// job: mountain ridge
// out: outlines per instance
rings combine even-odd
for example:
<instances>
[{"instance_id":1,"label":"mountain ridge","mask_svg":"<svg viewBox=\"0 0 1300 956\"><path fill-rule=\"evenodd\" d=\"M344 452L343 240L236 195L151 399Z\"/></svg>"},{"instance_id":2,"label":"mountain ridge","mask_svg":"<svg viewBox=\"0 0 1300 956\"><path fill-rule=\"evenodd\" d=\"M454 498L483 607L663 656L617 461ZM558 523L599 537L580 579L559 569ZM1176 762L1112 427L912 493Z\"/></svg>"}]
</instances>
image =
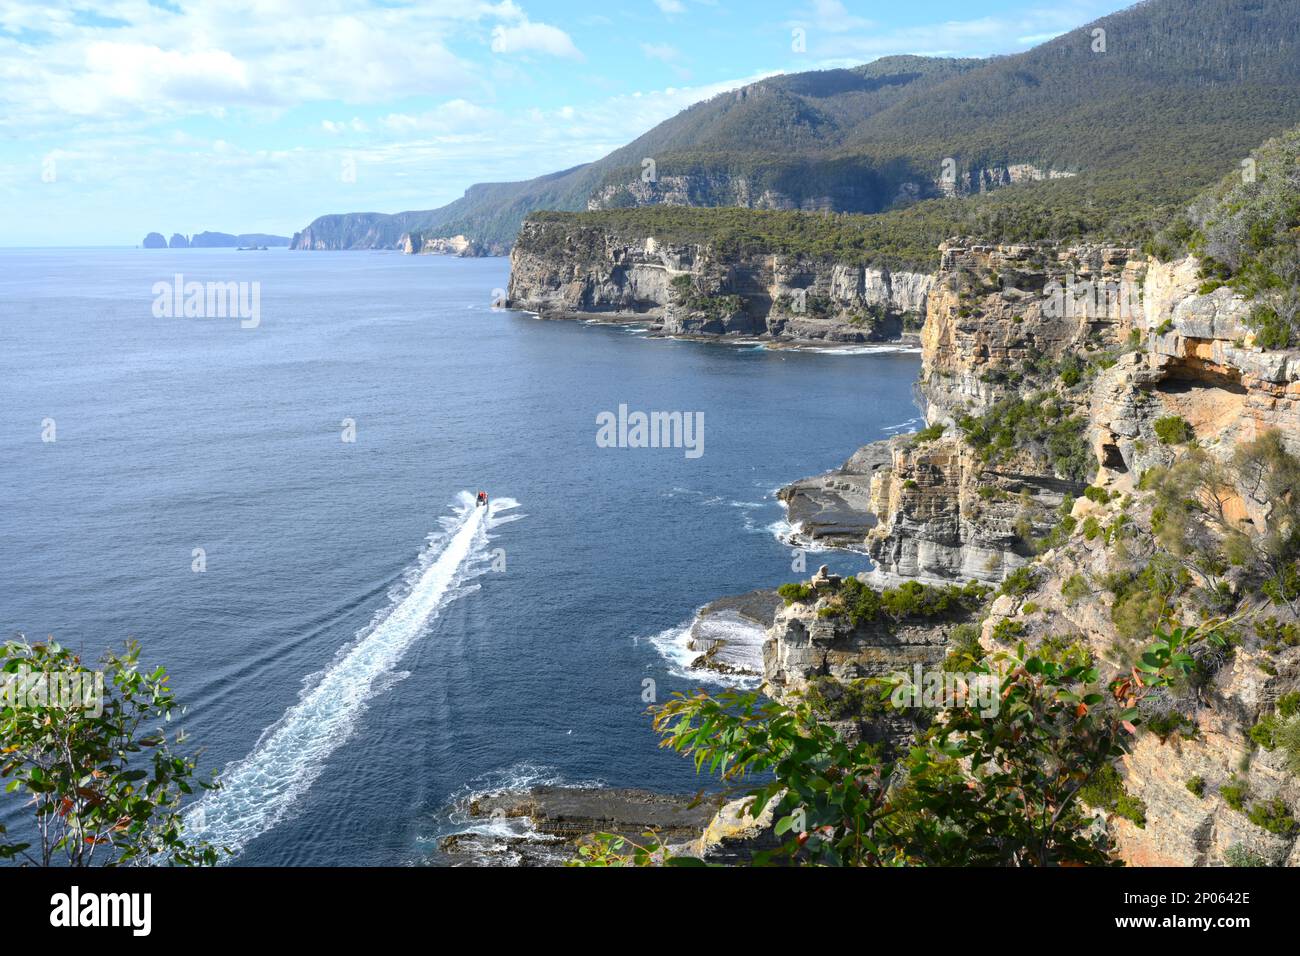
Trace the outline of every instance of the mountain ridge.
<instances>
[{"instance_id":1,"label":"mountain ridge","mask_svg":"<svg viewBox=\"0 0 1300 956\"><path fill-rule=\"evenodd\" d=\"M1123 180L1139 192L1178 183L1177 204L1223 174L1225 157L1239 156L1300 120L1300 11L1288 0L1147 0L1017 54L979 60L890 56L855 68L777 75L691 106L597 161L521 182L475 184L459 199L438 209L394 214L337 214L319 218L295 236L294 248L397 248L404 233L415 229L426 237L463 235L496 252L509 247L524 217L534 211L653 205L721 206L876 214L940 196L979 195L1024 182L1063 182L1086 174ZM1080 207L1105 200L1104 192L1076 187L1060 193L1078 194Z\"/></svg>"}]
</instances>

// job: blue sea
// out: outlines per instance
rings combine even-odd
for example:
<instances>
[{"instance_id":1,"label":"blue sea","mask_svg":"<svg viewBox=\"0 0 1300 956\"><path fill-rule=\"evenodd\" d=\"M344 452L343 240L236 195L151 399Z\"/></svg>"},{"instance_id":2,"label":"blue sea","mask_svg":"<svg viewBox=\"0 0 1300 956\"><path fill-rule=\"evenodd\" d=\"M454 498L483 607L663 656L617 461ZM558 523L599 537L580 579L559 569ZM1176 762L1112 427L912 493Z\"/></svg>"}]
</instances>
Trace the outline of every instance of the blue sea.
<instances>
[{"instance_id":1,"label":"blue sea","mask_svg":"<svg viewBox=\"0 0 1300 956\"><path fill-rule=\"evenodd\" d=\"M773 490L791 480L837 466L862 444L915 426L918 354L887 350L830 354L648 338L633 328L548 321L491 306L508 279L508 260L401 256L397 253L91 249L0 251L0 621L7 636L51 637L92 657L135 637L147 663L167 666L203 769L221 771L227 785L190 813L194 830L237 849L236 864L436 864L451 802L476 790L550 782L694 792L701 784L688 761L658 748L645 714L644 679L652 678L658 699L702 685L670 646L705 602L796 578ZM704 413L703 455L676 448L599 447L597 415L628 410ZM158 315L156 286L173 284L245 282L257 290L258 321ZM0 821L21 832L21 798L0 795ZM846 572L868 567L866 558L842 554L808 557ZM472 492L489 492L489 508L473 507Z\"/></svg>"}]
</instances>

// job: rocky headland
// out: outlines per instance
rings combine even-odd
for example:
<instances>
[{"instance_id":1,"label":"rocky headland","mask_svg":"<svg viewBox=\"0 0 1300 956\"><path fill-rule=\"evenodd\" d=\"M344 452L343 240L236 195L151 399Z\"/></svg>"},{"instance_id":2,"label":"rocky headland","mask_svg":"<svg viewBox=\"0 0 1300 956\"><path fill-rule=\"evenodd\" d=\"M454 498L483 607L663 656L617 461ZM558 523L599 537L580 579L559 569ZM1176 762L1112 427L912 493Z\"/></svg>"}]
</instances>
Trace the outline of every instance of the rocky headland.
<instances>
[{"instance_id":1,"label":"rocky headland","mask_svg":"<svg viewBox=\"0 0 1300 956\"><path fill-rule=\"evenodd\" d=\"M863 264L810 253L763 252L748 254L719 249L707 241L683 242L664 240L643 229L616 230L576 218L537 218L526 221L512 251L507 306L551 317L641 322L663 335L755 339L789 343L843 344L892 341L919 330L925 318L932 275Z\"/></svg>"}]
</instances>

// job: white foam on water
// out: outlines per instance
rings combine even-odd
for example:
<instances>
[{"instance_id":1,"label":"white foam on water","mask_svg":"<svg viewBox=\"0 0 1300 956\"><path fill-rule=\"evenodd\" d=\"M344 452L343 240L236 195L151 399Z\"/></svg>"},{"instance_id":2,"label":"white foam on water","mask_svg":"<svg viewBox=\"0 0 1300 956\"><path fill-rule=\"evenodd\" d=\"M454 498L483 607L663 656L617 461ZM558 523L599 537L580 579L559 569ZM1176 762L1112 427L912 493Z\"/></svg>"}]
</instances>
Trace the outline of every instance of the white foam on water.
<instances>
[{"instance_id":1,"label":"white foam on water","mask_svg":"<svg viewBox=\"0 0 1300 956\"><path fill-rule=\"evenodd\" d=\"M712 615L702 619L698 613L692 620L664 630L650 637L650 642L668 665L670 674L691 681L741 689L751 689L759 685L762 668L762 644L766 637L764 629L756 623L730 615ZM693 643L696 636L707 641L724 641L724 661L748 673L725 674L713 669L693 666L694 662L705 652Z\"/></svg>"},{"instance_id":2,"label":"white foam on water","mask_svg":"<svg viewBox=\"0 0 1300 956\"><path fill-rule=\"evenodd\" d=\"M882 427L882 431L892 433L907 430L915 430L916 426L922 423L924 419L918 418L913 418L897 425Z\"/></svg>"},{"instance_id":3,"label":"white foam on water","mask_svg":"<svg viewBox=\"0 0 1300 956\"><path fill-rule=\"evenodd\" d=\"M320 775L329 756L351 736L369 701L405 676L396 666L449 602L478 588L466 581L480 573L487 558L488 530L521 516L499 514L519 506L517 500L498 498L486 508L476 508L472 494L461 492L454 515L441 519L445 531L431 534L417 561L403 574L403 581L390 591L390 600L325 669L306 678L299 699L276 723L263 732L250 755L228 766L221 775L222 789L208 793L185 814L187 837L208 841L238 854L248 842L277 825Z\"/></svg>"},{"instance_id":4,"label":"white foam on water","mask_svg":"<svg viewBox=\"0 0 1300 956\"><path fill-rule=\"evenodd\" d=\"M485 773L466 783L449 798L443 823L434 835L417 838L417 843L437 847L446 836L468 836L478 838L468 861L475 865L493 865L514 866L522 862L522 856L512 844L519 841L539 845L554 844L563 848L568 842L565 838L540 832L528 816L508 816L502 812L485 816L474 813L474 805L482 799L510 794L524 794L538 787L581 789L602 789L607 785L600 778L577 782L568 781L552 768L525 761L507 769ZM557 853L554 862L558 865L566 859L565 853Z\"/></svg>"}]
</instances>

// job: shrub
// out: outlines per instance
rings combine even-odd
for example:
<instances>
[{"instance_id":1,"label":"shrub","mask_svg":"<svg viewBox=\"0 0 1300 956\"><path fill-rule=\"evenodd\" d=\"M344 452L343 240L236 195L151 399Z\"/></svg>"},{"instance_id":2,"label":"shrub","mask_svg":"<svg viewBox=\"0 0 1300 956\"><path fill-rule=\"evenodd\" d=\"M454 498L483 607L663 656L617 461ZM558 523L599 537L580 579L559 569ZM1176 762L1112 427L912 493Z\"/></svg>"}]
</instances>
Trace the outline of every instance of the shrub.
<instances>
[{"instance_id":1,"label":"shrub","mask_svg":"<svg viewBox=\"0 0 1300 956\"><path fill-rule=\"evenodd\" d=\"M1247 785L1239 781L1234 775L1227 783L1220 786L1219 793L1227 805L1236 811L1244 811L1245 801L1249 794L1249 789Z\"/></svg>"},{"instance_id":2,"label":"shrub","mask_svg":"<svg viewBox=\"0 0 1300 956\"><path fill-rule=\"evenodd\" d=\"M913 445L935 440L941 437L946 429L946 425L942 423L936 423L920 430L915 433L912 440Z\"/></svg>"},{"instance_id":3,"label":"shrub","mask_svg":"<svg viewBox=\"0 0 1300 956\"><path fill-rule=\"evenodd\" d=\"M957 421L969 443L979 451L984 462L998 462L1015 450L1025 449L1051 461L1054 469L1061 477L1082 482L1096 472L1097 461L1086 439L1086 420L1081 416L1070 416L1070 406L1048 391L1042 391L1025 398L1013 397L998 401L980 417L966 416Z\"/></svg>"},{"instance_id":4,"label":"shrub","mask_svg":"<svg viewBox=\"0 0 1300 956\"><path fill-rule=\"evenodd\" d=\"M1281 622L1275 617L1256 620L1254 627L1256 633L1266 649L1272 652L1280 650L1282 646L1291 647L1300 645L1300 628L1293 622Z\"/></svg>"},{"instance_id":5,"label":"shrub","mask_svg":"<svg viewBox=\"0 0 1300 956\"><path fill-rule=\"evenodd\" d=\"M1279 718L1288 719L1293 717L1300 713L1300 691L1295 691L1280 696L1276 704L1276 712Z\"/></svg>"},{"instance_id":6,"label":"shrub","mask_svg":"<svg viewBox=\"0 0 1300 956\"><path fill-rule=\"evenodd\" d=\"M1023 622L1008 618L1000 621L994 626L991 636L994 641L1002 643L1008 643L1024 635L1026 627Z\"/></svg>"},{"instance_id":7,"label":"shrub","mask_svg":"<svg viewBox=\"0 0 1300 956\"><path fill-rule=\"evenodd\" d=\"M984 658L985 654L980 642L980 628L973 623L965 622L954 627L948 635L949 649L943 664L943 670L954 672L967 672L973 670L975 664Z\"/></svg>"},{"instance_id":8,"label":"shrub","mask_svg":"<svg viewBox=\"0 0 1300 956\"><path fill-rule=\"evenodd\" d=\"M1206 786L1204 777L1197 775L1188 779L1185 784L1187 790L1199 799L1204 797Z\"/></svg>"},{"instance_id":9,"label":"shrub","mask_svg":"<svg viewBox=\"0 0 1300 956\"><path fill-rule=\"evenodd\" d=\"M1079 789L1078 796L1086 804L1091 807L1111 812L1132 822L1140 828L1144 828L1146 805L1141 799L1132 796L1125 791L1122 780L1114 766L1108 764L1095 774L1089 782Z\"/></svg>"},{"instance_id":10,"label":"shrub","mask_svg":"<svg viewBox=\"0 0 1300 956\"><path fill-rule=\"evenodd\" d=\"M1271 306L1261 304L1254 307L1246 321L1255 333L1254 344L1263 350L1277 350L1290 348L1296 339L1296 329L1280 315L1276 309Z\"/></svg>"},{"instance_id":11,"label":"shrub","mask_svg":"<svg viewBox=\"0 0 1300 956\"><path fill-rule=\"evenodd\" d=\"M804 696L818 716L827 720L841 720L879 715L889 708L889 701L879 686L867 680L857 680L842 682L831 676L815 676L809 680Z\"/></svg>"},{"instance_id":12,"label":"shrub","mask_svg":"<svg viewBox=\"0 0 1300 956\"><path fill-rule=\"evenodd\" d=\"M1017 568L1008 574L1000 586L998 593L1002 595L1023 596L1031 592L1038 586L1039 578L1037 572L1031 567L1026 565Z\"/></svg>"},{"instance_id":13,"label":"shrub","mask_svg":"<svg viewBox=\"0 0 1300 956\"><path fill-rule=\"evenodd\" d=\"M1252 867L1268 867L1274 864L1257 852L1240 844L1232 844L1224 853L1224 865L1231 867L1243 868Z\"/></svg>"},{"instance_id":14,"label":"shrub","mask_svg":"<svg viewBox=\"0 0 1300 956\"><path fill-rule=\"evenodd\" d=\"M1300 775L1300 718L1293 717L1280 726L1275 736L1276 745L1286 756L1288 769L1291 773Z\"/></svg>"},{"instance_id":15,"label":"shrub","mask_svg":"<svg viewBox=\"0 0 1300 956\"><path fill-rule=\"evenodd\" d=\"M1286 804L1279 796L1272 799L1255 803L1247 813L1248 819L1257 826L1272 833L1284 836L1291 836L1297 831L1297 823Z\"/></svg>"},{"instance_id":16,"label":"shrub","mask_svg":"<svg viewBox=\"0 0 1300 956\"><path fill-rule=\"evenodd\" d=\"M812 586L806 583L787 583L781 585L777 590L779 595L783 598L786 606L799 602L807 601L815 594Z\"/></svg>"},{"instance_id":17,"label":"shrub","mask_svg":"<svg viewBox=\"0 0 1300 956\"><path fill-rule=\"evenodd\" d=\"M1266 716L1253 726L1248 732L1248 736L1251 741L1265 750L1270 751L1274 750L1276 746L1276 735L1278 728L1278 720L1272 716Z\"/></svg>"},{"instance_id":18,"label":"shrub","mask_svg":"<svg viewBox=\"0 0 1300 956\"><path fill-rule=\"evenodd\" d=\"M1160 417L1155 421L1153 426L1158 439L1162 444L1173 445L1186 443L1195 437L1191 424L1179 415Z\"/></svg>"},{"instance_id":19,"label":"shrub","mask_svg":"<svg viewBox=\"0 0 1300 956\"><path fill-rule=\"evenodd\" d=\"M1089 486L1084 491L1084 496L1089 500L1101 504L1106 504L1111 500L1112 496L1106 489L1095 486Z\"/></svg>"},{"instance_id":20,"label":"shrub","mask_svg":"<svg viewBox=\"0 0 1300 956\"><path fill-rule=\"evenodd\" d=\"M1063 582L1061 590L1063 596L1070 603L1074 603L1090 595L1091 591L1084 576L1080 573L1075 573Z\"/></svg>"},{"instance_id":21,"label":"shrub","mask_svg":"<svg viewBox=\"0 0 1300 956\"><path fill-rule=\"evenodd\" d=\"M1189 718L1177 710L1171 710L1165 713L1153 715L1147 720L1147 727L1163 742L1175 735L1192 738L1196 736L1197 730L1195 723Z\"/></svg>"}]
</instances>

